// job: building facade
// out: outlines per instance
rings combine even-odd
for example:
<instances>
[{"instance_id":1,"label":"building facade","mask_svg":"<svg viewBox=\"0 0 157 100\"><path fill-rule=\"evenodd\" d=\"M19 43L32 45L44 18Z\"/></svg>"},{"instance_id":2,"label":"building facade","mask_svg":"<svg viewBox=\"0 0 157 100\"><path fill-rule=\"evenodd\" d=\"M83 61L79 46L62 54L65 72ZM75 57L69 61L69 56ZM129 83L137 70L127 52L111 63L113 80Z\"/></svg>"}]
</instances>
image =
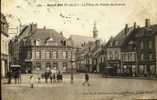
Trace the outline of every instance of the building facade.
<instances>
[{"instance_id":1,"label":"building facade","mask_svg":"<svg viewBox=\"0 0 157 100\"><path fill-rule=\"evenodd\" d=\"M115 68L117 74L131 76L148 76L148 77L157 75L156 74L156 63L155 42L156 44L155 38L155 34L157 31L157 25L152 25L151 26L149 18L145 20L145 25L144 27L140 27L136 26L136 23L134 23L133 27L128 27L128 25L126 25L124 29L118 34L113 38L111 38L107 44L107 50L106 48L107 54L107 64Z\"/></svg>"},{"instance_id":2,"label":"building facade","mask_svg":"<svg viewBox=\"0 0 157 100\"><path fill-rule=\"evenodd\" d=\"M9 27L5 17L2 13L1 16L1 76L4 77L5 77L7 73L9 70L9 52L8 45L9 41L8 28Z\"/></svg>"},{"instance_id":3,"label":"building facade","mask_svg":"<svg viewBox=\"0 0 157 100\"><path fill-rule=\"evenodd\" d=\"M55 69L61 71L69 72L72 70L76 71L75 57L76 53L76 49L67 45L66 43L66 39L63 35L63 33L59 33L52 29L46 29L46 27L42 28L38 28L36 24L31 24L27 26L26 26L17 37L18 41L15 39L12 44L19 46L18 54L19 54L19 61L15 60L22 66L23 71L26 72L30 73L33 72L40 71L42 72L48 69ZM14 47L16 51L17 47ZM17 57L12 57L13 59Z\"/></svg>"},{"instance_id":4,"label":"building facade","mask_svg":"<svg viewBox=\"0 0 157 100\"><path fill-rule=\"evenodd\" d=\"M145 22L145 26L140 28L139 27L137 28L134 24L134 27L132 33L128 34L128 36L123 44L122 51L122 59L124 68L128 70L126 70L129 74L129 75L146 76L155 76L156 72L156 63L155 58L156 60L155 53L155 39L154 35L157 30L157 25L151 25L149 19L146 19Z\"/></svg>"}]
</instances>

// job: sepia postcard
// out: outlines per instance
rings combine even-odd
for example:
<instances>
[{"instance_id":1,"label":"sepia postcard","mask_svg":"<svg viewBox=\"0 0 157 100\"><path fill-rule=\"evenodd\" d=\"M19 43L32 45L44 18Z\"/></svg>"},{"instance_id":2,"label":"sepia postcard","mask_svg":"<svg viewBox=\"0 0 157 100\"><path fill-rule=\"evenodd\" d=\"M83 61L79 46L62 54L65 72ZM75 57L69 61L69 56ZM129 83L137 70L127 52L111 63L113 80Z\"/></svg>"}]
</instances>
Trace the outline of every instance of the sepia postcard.
<instances>
[{"instance_id":1,"label":"sepia postcard","mask_svg":"<svg viewBox=\"0 0 157 100\"><path fill-rule=\"evenodd\" d=\"M1 69L0 73L1 77L1 100L157 100L157 0L1 0L1 10L0 14L1 18Z\"/></svg>"}]
</instances>

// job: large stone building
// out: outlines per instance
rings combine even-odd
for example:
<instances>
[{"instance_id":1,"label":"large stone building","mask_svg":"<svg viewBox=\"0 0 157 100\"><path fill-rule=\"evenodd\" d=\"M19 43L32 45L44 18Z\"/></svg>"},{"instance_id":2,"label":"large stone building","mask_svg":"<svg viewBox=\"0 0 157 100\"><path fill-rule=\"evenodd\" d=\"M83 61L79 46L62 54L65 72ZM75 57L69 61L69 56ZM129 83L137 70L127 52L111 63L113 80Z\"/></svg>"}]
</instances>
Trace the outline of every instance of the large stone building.
<instances>
[{"instance_id":1,"label":"large stone building","mask_svg":"<svg viewBox=\"0 0 157 100\"><path fill-rule=\"evenodd\" d=\"M102 69L103 64L104 54L102 54L101 41L101 40L97 38L98 36L98 32L96 27L96 23L95 22L93 29L92 37L83 36L75 35L70 36L69 40L70 40L73 47L77 48L76 62L78 70L81 71L96 72L100 72L104 69Z\"/></svg>"},{"instance_id":2,"label":"large stone building","mask_svg":"<svg viewBox=\"0 0 157 100\"><path fill-rule=\"evenodd\" d=\"M4 77L5 77L7 72L8 72L9 68L9 56L8 45L9 41L8 28L8 24L6 20L6 18L2 13L1 16L1 76Z\"/></svg>"},{"instance_id":3,"label":"large stone building","mask_svg":"<svg viewBox=\"0 0 157 100\"><path fill-rule=\"evenodd\" d=\"M71 35L67 41L67 44L77 49L76 58L76 62L75 60L78 71L83 71L87 70L85 64L86 66L85 60L85 56L87 52L88 54L88 50L87 45L90 43L94 43L95 39L92 37L83 36L79 35Z\"/></svg>"},{"instance_id":4,"label":"large stone building","mask_svg":"<svg viewBox=\"0 0 157 100\"><path fill-rule=\"evenodd\" d=\"M103 46L100 40L96 40L93 44L90 45L89 43L89 47L87 44L88 50L88 51L85 55L86 66L90 69L87 71L92 72L102 72L104 67L103 68L104 64L104 59L105 53L102 51L104 51Z\"/></svg>"},{"instance_id":5,"label":"large stone building","mask_svg":"<svg viewBox=\"0 0 157 100\"><path fill-rule=\"evenodd\" d=\"M113 38L111 38L107 44L107 61L108 65L113 67L116 69L117 73L118 74L131 75L136 76L134 75L141 76L150 76L155 75L156 71L156 65L155 58L156 60L155 53L155 45L153 44L157 43L155 41L154 35L157 31L157 25L152 25L151 26L149 18L145 20L145 25L144 27L140 27L136 26L136 23L134 23L133 27L128 27L128 25L127 24L123 31Z\"/></svg>"},{"instance_id":6,"label":"large stone building","mask_svg":"<svg viewBox=\"0 0 157 100\"><path fill-rule=\"evenodd\" d=\"M75 60L75 55L76 51L73 47L67 46L67 41L65 37L64 38L63 33L59 33L52 29L46 29L46 27L42 28L38 28L36 24L31 24L27 26L26 26L17 37L17 40L12 42L13 45L18 44L17 47L13 47L14 49L18 49L19 52L17 56L18 56L19 60L18 63L22 65L22 69L27 72L37 71L38 70L45 71L47 68L52 69L56 69L61 71L65 71L69 72L72 69L76 71ZM15 57L14 58L13 56L13 62ZM14 53L13 55L15 55ZM19 43L16 43L17 42Z\"/></svg>"}]
</instances>

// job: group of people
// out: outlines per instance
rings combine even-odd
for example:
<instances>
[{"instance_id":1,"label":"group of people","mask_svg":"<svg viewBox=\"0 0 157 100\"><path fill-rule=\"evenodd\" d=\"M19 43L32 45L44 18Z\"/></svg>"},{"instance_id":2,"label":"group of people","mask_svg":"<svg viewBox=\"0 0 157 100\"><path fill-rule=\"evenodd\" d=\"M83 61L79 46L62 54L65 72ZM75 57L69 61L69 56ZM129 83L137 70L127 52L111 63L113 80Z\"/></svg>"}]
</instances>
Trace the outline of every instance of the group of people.
<instances>
[{"instance_id":1,"label":"group of people","mask_svg":"<svg viewBox=\"0 0 157 100\"><path fill-rule=\"evenodd\" d=\"M8 84L11 84L12 77L14 80L16 85L18 82L18 84L21 83L22 79L21 78L21 71L19 70L13 70L15 71L11 71L7 72Z\"/></svg>"},{"instance_id":2,"label":"group of people","mask_svg":"<svg viewBox=\"0 0 157 100\"><path fill-rule=\"evenodd\" d=\"M49 83L48 82L49 79L51 84L54 83L59 83L63 81L63 76L61 72L60 71L56 74L57 73L46 72L41 75L41 77L40 79L40 77L38 77L38 83L41 83L41 79L42 78L43 79L45 79L45 83ZM85 78L84 82L82 84L83 86L88 85L86 86L90 86L89 80L89 76L88 73L85 73L84 79ZM32 89L33 87L33 82L34 84L33 80L33 76L31 74L30 79Z\"/></svg>"},{"instance_id":3,"label":"group of people","mask_svg":"<svg viewBox=\"0 0 157 100\"><path fill-rule=\"evenodd\" d=\"M53 83L58 83L63 82L63 74L59 71L54 73L50 71L47 71L45 72L38 77L38 83L41 83L41 80L44 79L46 84L47 82L48 84L48 80L50 80L51 85ZM22 79L21 78L21 72L19 71L14 71L14 73L8 72L8 84L12 83L11 82L12 77L13 77L15 81L15 85L17 83L21 83ZM89 81L89 77L88 73L85 73L84 78L85 79L83 83L82 82L83 87L85 85L90 86ZM33 75L29 75L31 76L29 77L31 86L33 89L34 80L34 76ZM72 77L71 79L72 81L74 77Z\"/></svg>"},{"instance_id":4,"label":"group of people","mask_svg":"<svg viewBox=\"0 0 157 100\"><path fill-rule=\"evenodd\" d=\"M40 75L38 78L38 83L42 82L41 81L41 77L43 79L45 79L45 83L48 83L49 78L50 80L50 82L53 83L58 82L62 82L63 80L63 76L61 72L59 70L58 73L53 73L50 71L43 73L40 78Z\"/></svg>"}]
</instances>

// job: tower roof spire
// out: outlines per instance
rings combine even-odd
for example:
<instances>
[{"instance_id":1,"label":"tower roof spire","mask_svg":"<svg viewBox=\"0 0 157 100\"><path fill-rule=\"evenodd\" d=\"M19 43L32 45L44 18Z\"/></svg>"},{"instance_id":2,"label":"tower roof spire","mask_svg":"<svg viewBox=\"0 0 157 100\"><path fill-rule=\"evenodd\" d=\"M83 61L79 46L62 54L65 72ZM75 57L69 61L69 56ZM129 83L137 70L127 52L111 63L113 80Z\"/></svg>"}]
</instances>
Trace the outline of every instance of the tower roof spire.
<instances>
[{"instance_id":1,"label":"tower roof spire","mask_svg":"<svg viewBox=\"0 0 157 100\"><path fill-rule=\"evenodd\" d=\"M96 26L96 22L94 22L93 33L93 38L97 38L98 34L97 35L98 31Z\"/></svg>"}]
</instances>

